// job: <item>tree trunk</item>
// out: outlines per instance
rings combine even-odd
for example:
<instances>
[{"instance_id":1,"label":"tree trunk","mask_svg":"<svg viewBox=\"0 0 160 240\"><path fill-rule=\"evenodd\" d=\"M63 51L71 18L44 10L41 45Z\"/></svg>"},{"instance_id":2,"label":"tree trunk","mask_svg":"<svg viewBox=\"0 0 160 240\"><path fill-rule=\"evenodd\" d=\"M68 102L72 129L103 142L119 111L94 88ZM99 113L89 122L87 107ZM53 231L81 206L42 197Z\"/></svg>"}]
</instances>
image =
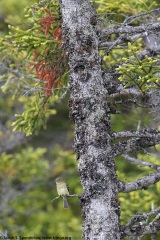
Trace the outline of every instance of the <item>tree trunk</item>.
<instances>
[{"instance_id":1,"label":"tree trunk","mask_svg":"<svg viewBox=\"0 0 160 240\"><path fill-rule=\"evenodd\" d=\"M104 83L102 78L101 63L98 50L98 37L96 33L96 15L92 6L89 0L62 0L63 35L63 45L69 57L69 63L71 75L70 80L70 99L69 104L70 110L70 114L75 123L75 149L79 162L78 167L81 181L83 188L83 193L80 200L81 204L82 214L84 218L83 227L83 235L84 239L88 239L115 240L120 239L119 220L119 207L118 198L117 177L115 169L114 154L112 150L111 142L110 113L109 105L107 101L107 91L104 86Z\"/></svg>"}]
</instances>

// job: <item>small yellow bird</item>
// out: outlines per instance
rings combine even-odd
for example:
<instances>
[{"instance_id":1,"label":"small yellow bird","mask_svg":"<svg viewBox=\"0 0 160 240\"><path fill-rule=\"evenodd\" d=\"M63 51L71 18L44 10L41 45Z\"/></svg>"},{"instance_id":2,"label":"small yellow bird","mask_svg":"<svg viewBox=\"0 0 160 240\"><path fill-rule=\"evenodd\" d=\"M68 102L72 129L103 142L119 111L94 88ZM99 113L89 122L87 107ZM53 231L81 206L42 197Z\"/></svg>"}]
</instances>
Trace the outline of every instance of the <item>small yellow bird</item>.
<instances>
[{"instance_id":1,"label":"small yellow bird","mask_svg":"<svg viewBox=\"0 0 160 240\"><path fill-rule=\"evenodd\" d=\"M56 183L57 191L58 195L62 197L63 199L63 204L64 208L68 208L69 206L68 207L67 197L65 196L69 196L69 191L68 187L66 183L62 177L58 177L58 179L57 177L55 181Z\"/></svg>"}]
</instances>

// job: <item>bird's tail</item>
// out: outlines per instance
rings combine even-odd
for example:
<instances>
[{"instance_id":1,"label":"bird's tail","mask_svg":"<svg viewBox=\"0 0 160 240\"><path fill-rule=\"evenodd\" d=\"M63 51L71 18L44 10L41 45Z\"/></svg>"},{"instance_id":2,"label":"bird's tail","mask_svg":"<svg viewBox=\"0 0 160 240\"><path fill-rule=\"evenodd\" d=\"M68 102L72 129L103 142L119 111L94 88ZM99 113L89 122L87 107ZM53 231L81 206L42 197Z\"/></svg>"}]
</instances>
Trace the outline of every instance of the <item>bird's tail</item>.
<instances>
[{"instance_id":1,"label":"bird's tail","mask_svg":"<svg viewBox=\"0 0 160 240\"><path fill-rule=\"evenodd\" d=\"M68 208L69 206L68 205L67 198L65 197L63 197L63 202L64 208Z\"/></svg>"}]
</instances>

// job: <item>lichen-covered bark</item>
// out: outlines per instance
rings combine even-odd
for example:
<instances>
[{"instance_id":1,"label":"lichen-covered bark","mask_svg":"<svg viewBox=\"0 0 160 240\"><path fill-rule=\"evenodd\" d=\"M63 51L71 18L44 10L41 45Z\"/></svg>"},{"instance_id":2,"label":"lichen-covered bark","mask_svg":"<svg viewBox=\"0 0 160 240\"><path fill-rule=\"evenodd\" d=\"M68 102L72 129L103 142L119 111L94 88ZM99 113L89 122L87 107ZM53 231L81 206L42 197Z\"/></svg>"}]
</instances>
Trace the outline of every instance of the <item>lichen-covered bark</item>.
<instances>
[{"instance_id":1,"label":"lichen-covered bark","mask_svg":"<svg viewBox=\"0 0 160 240\"><path fill-rule=\"evenodd\" d=\"M83 235L84 239L109 240L115 240L120 239L119 226L119 212L117 178L114 166L115 165L111 145L111 141L110 118L109 114L110 110L107 101L107 91L104 86L102 76L100 59L98 51L98 37L96 33L96 16L94 10L91 5L89 0L62 0L63 35L64 43L64 47L69 57L69 62L71 74L70 81L70 99L69 104L71 117L75 123L75 149L79 163L78 167L83 188L83 193L81 197L81 202L82 214L84 219L83 226Z\"/></svg>"}]
</instances>

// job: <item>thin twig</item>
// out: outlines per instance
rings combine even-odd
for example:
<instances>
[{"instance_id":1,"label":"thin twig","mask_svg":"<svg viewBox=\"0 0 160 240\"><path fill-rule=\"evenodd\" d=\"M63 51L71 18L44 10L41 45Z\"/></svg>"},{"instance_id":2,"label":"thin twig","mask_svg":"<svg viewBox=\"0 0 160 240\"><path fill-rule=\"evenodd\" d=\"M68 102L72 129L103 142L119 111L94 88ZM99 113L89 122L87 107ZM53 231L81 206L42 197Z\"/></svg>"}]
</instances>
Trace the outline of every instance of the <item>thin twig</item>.
<instances>
[{"instance_id":1,"label":"thin twig","mask_svg":"<svg viewBox=\"0 0 160 240\"><path fill-rule=\"evenodd\" d=\"M59 196L55 197L57 198L53 198L51 202L52 202L57 199L61 197Z\"/></svg>"},{"instance_id":2,"label":"thin twig","mask_svg":"<svg viewBox=\"0 0 160 240\"><path fill-rule=\"evenodd\" d=\"M142 161L136 158L130 157L129 155L125 154L121 155L132 164L137 164L141 166L146 166L156 170L160 170L160 165L153 164L148 162Z\"/></svg>"},{"instance_id":3,"label":"thin twig","mask_svg":"<svg viewBox=\"0 0 160 240\"><path fill-rule=\"evenodd\" d=\"M81 196L77 194L73 194L71 195L67 195L67 197L72 197L77 196L77 197ZM62 196L58 196L55 198L53 198L51 202L52 202L57 199L61 197Z\"/></svg>"},{"instance_id":4,"label":"thin twig","mask_svg":"<svg viewBox=\"0 0 160 240\"><path fill-rule=\"evenodd\" d=\"M138 18L143 17L150 14L151 13L155 12L156 11L160 11L160 8L156 8L158 9L154 9L150 11L141 13L139 14L137 14L133 16L126 17L126 18L123 23L125 25L126 24L130 24L131 23Z\"/></svg>"}]
</instances>

